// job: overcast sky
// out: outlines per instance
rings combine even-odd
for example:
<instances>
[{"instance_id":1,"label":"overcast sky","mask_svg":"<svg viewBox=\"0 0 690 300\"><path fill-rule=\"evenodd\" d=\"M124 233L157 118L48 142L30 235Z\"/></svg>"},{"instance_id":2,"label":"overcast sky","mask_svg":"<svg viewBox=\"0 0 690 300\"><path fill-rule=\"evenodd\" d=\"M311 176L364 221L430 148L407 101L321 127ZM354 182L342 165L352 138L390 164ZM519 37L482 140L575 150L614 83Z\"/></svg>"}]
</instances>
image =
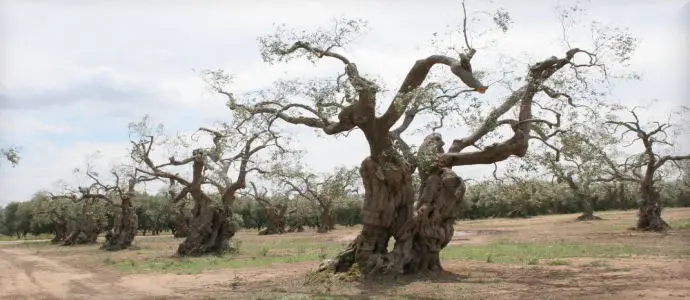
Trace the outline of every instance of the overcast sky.
<instances>
[{"instance_id":1,"label":"overcast sky","mask_svg":"<svg viewBox=\"0 0 690 300\"><path fill-rule=\"evenodd\" d=\"M128 144L127 123L139 119L146 113L172 131L189 131L229 117L223 99L208 92L197 71L209 68L223 68L237 76L234 88L238 92L262 88L279 78L310 75L331 75L342 69L301 63L272 67L261 62L255 38L272 32L274 22L307 29L327 25L332 18L342 16L363 18L369 21L370 31L346 51L363 72L380 76L389 88L396 87L415 60L432 54L429 45L432 33L458 25L462 17L459 1L394 1L68 1L1 0L0 11L0 146L19 145L23 148L21 164L14 169L4 162L0 167L0 204L26 200L39 189L48 188L59 179L71 179L73 168L82 166L86 155L98 150L103 168L125 155ZM628 28L642 41L631 65L644 76L641 82L619 85L610 100L641 104L657 98L659 112L648 117L661 116L663 110L688 101L687 31L690 7L687 1L619 1L609 0L587 5L589 12L585 19ZM495 10L499 5L511 14L514 24L490 51L482 52L473 63L474 70L496 60L496 53L511 53L527 62L565 53L559 42L561 31L554 9L556 1L468 1L469 10ZM311 130L302 130L298 137L301 145L311 145L307 158L316 170L326 171L337 165L356 165L367 155L367 148L361 136L354 134L347 138L319 138ZM460 176L473 177L491 170L492 166L455 168ZM443 133L447 142L465 132ZM487 93L484 97L501 98L506 92ZM417 144L422 135L409 138Z\"/></svg>"}]
</instances>

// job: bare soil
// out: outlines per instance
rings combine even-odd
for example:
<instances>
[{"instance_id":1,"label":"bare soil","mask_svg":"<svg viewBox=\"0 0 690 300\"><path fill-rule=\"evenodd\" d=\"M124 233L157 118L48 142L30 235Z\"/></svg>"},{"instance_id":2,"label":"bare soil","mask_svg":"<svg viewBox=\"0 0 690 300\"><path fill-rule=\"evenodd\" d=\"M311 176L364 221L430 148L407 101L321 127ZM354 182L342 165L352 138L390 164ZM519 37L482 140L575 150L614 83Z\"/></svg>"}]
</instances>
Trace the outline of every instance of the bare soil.
<instances>
[{"instance_id":1,"label":"bare soil","mask_svg":"<svg viewBox=\"0 0 690 300\"><path fill-rule=\"evenodd\" d=\"M381 280L352 282L329 278L320 281L308 280L310 274L318 265L317 261L205 271L199 274L124 273L88 257L95 254L98 245L73 247L45 246L37 248L30 243L0 242L0 299L690 299L690 229L675 229L663 234L626 231L635 221L635 211L598 213L604 220L585 222L574 221L578 214L537 217L526 219L499 219L456 222L456 234L451 246L457 247L486 244L497 240L530 243L568 242L628 245L653 249L656 255L607 258L567 258L567 264L504 264L464 260L443 260L445 273L425 276L388 278ZM236 236L246 244L298 238L312 238L323 243L341 243L354 237L359 228L347 228L324 234L310 232L258 237L255 231L243 231ZM664 210L666 221L690 219L690 208ZM168 241L156 241L156 251L172 251L179 241L170 237ZM139 244L152 243L148 237L136 237Z\"/></svg>"}]
</instances>

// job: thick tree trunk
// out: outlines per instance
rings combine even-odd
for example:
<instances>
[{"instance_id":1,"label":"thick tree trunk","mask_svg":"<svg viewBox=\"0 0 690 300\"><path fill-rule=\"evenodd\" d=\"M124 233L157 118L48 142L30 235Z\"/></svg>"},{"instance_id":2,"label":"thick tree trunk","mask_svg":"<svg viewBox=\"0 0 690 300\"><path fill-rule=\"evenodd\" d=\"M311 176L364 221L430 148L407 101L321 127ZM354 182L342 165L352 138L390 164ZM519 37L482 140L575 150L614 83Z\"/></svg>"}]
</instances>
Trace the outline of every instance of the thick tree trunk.
<instances>
[{"instance_id":1,"label":"thick tree trunk","mask_svg":"<svg viewBox=\"0 0 690 300\"><path fill-rule=\"evenodd\" d=\"M101 248L101 249L109 251L117 251L129 248L131 245L136 235L138 224L138 218L132 203L130 199L123 199L121 205L121 213L115 218L113 229L108 232L105 237L105 241Z\"/></svg>"},{"instance_id":2,"label":"thick tree trunk","mask_svg":"<svg viewBox=\"0 0 690 300\"><path fill-rule=\"evenodd\" d=\"M641 191L642 201L638 214L638 220L636 228L637 230L648 231L664 231L671 228L661 217L661 204L660 195L651 184L647 185L643 184L640 191Z\"/></svg>"},{"instance_id":3,"label":"thick tree trunk","mask_svg":"<svg viewBox=\"0 0 690 300\"><path fill-rule=\"evenodd\" d=\"M97 220L94 220L92 210L91 212L92 203L83 203L82 213L77 220L75 228L65 239L63 243L66 246L84 244L93 244L97 242L98 235L101 231L100 225Z\"/></svg>"},{"instance_id":4,"label":"thick tree trunk","mask_svg":"<svg viewBox=\"0 0 690 300\"><path fill-rule=\"evenodd\" d=\"M597 216L594 215L594 211L592 203L590 199L587 195L579 195L582 212L582 215L581 215L575 219L578 221L588 221L601 220L601 218Z\"/></svg>"},{"instance_id":5,"label":"thick tree trunk","mask_svg":"<svg viewBox=\"0 0 690 300\"><path fill-rule=\"evenodd\" d=\"M334 226L333 221L330 214L330 209L326 208L322 208L322 210L320 220L320 225L317 230L318 233L326 233L334 229Z\"/></svg>"},{"instance_id":6,"label":"thick tree trunk","mask_svg":"<svg viewBox=\"0 0 690 300\"><path fill-rule=\"evenodd\" d=\"M262 235L282 234L286 232L287 216L287 205L274 205L269 207L266 207L267 221L266 229L262 230L257 234Z\"/></svg>"},{"instance_id":7,"label":"thick tree trunk","mask_svg":"<svg viewBox=\"0 0 690 300\"><path fill-rule=\"evenodd\" d=\"M58 244L63 243L67 236L68 231L68 225L67 221L61 220L60 221L56 221L55 236L51 241L52 244Z\"/></svg>"},{"instance_id":8,"label":"thick tree trunk","mask_svg":"<svg viewBox=\"0 0 690 300\"><path fill-rule=\"evenodd\" d=\"M181 256L196 256L208 254L216 254L221 255L231 250L229 240L235 235L237 228L231 219L232 215L232 211L230 205L232 201L224 201L218 204L214 204L210 198L201 192L197 192L192 195L195 203L189 224L189 230L185 240L178 247L177 254Z\"/></svg>"},{"instance_id":9,"label":"thick tree trunk","mask_svg":"<svg viewBox=\"0 0 690 300\"><path fill-rule=\"evenodd\" d=\"M410 169L401 163L397 157L383 158L383 165L370 158L364 160L360 168L365 190L365 196L362 214L364 227L358 237L352 242L334 259L322 265L319 270L331 269L336 272L344 272L357 263L362 274L389 273L407 274L442 270L439 253L450 241L454 233L453 224L460 210L465 190L464 182L450 169L439 169L435 163L435 159L420 169L422 184L417 202L413 203L414 195ZM395 237L395 244L392 252L388 253L387 248L391 237Z\"/></svg>"},{"instance_id":10,"label":"thick tree trunk","mask_svg":"<svg viewBox=\"0 0 690 300\"><path fill-rule=\"evenodd\" d=\"M577 221L587 221L600 220L601 218L594 215L594 209L591 201L588 185L590 184L586 183L577 184L573 178L572 179L572 174L567 174L569 175L559 177L563 178L575 195L575 196L579 202L582 213L583 214L576 218Z\"/></svg>"}]
</instances>

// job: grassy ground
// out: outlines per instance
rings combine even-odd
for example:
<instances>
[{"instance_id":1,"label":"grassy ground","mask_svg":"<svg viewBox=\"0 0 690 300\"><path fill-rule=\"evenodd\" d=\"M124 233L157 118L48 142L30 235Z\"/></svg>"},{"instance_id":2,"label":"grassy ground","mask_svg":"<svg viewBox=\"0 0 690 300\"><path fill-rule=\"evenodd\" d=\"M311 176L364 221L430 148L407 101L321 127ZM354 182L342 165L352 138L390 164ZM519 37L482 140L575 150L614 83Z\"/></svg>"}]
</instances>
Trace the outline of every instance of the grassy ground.
<instances>
[{"instance_id":1,"label":"grassy ground","mask_svg":"<svg viewBox=\"0 0 690 300\"><path fill-rule=\"evenodd\" d=\"M38 235L34 235L28 234L24 237L19 239L17 237L13 236L9 236L0 234L0 241L27 241L51 239L53 238L53 236L45 234Z\"/></svg>"},{"instance_id":2,"label":"grassy ground","mask_svg":"<svg viewBox=\"0 0 690 300\"><path fill-rule=\"evenodd\" d=\"M574 222L578 214L537 217L525 219L499 219L456 222L457 237L442 253L442 261L447 273L423 276L406 276L368 281L351 282L340 277L311 274L321 260L332 257L358 233L358 228L340 229L327 234L309 232L271 236L258 236L255 231L240 231L233 241L238 253L219 257L180 258L172 256L181 240L170 237L138 237L132 249L118 252L99 251L97 245L65 247L54 246L45 241L2 246L29 250L38 255L95 272L120 274L122 282L153 282L170 290L169 296L179 296L210 299L498 299L627 299L635 298L668 299L683 296L690 297L690 208L664 210L664 217L675 229L663 234L627 231L635 222L635 211L598 213L604 220L589 222Z\"/></svg>"}]
</instances>

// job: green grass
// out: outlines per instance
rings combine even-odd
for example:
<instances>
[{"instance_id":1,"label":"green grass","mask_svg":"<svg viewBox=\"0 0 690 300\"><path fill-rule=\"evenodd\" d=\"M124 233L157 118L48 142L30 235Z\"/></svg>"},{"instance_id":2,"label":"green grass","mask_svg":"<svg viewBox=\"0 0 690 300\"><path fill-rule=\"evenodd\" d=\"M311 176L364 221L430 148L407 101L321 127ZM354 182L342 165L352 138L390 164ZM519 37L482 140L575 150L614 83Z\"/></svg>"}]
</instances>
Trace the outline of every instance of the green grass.
<instances>
[{"instance_id":1,"label":"green grass","mask_svg":"<svg viewBox=\"0 0 690 300\"><path fill-rule=\"evenodd\" d=\"M2 247L19 248L40 248L52 246L54 245L49 241L41 240L25 240L27 241L23 241L20 243L16 243L12 244L2 245Z\"/></svg>"},{"instance_id":2,"label":"green grass","mask_svg":"<svg viewBox=\"0 0 690 300\"><path fill-rule=\"evenodd\" d=\"M335 244L316 243L312 240L302 239L294 239L294 240L278 242L269 241L259 244L241 243L239 249L239 253L221 256L179 257L170 256L166 257L147 257L140 259L133 259L119 260L108 257L103 258L103 263L124 272L171 272L181 274L195 274L211 269L259 267L264 267L284 263L296 263L308 261L318 262L327 258L335 256L341 249L343 245Z\"/></svg>"},{"instance_id":3,"label":"green grass","mask_svg":"<svg viewBox=\"0 0 690 300\"><path fill-rule=\"evenodd\" d=\"M680 219L678 220L673 220L669 222L669 226L670 225L672 229L676 229L680 230L685 229L690 229L690 219Z\"/></svg>"},{"instance_id":4,"label":"green grass","mask_svg":"<svg viewBox=\"0 0 690 300\"><path fill-rule=\"evenodd\" d=\"M491 244L481 245L456 245L445 248L441 253L441 258L447 260L452 259L469 260L493 263L526 264L533 265L538 264L538 260L552 260L549 264L564 264L561 259L582 257L601 258L629 257L635 255L642 255L652 253L649 249L623 245L591 244L585 244L564 242L547 244L533 243L496 242Z\"/></svg>"},{"instance_id":5,"label":"green grass","mask_svg":"<svg viewBox=\"0 0 690 300\"><path fill-rule=\"evenodd\" d=\"M343 245L337 244L316 243L312 240L304 239L296 239L279 243L270 242L251 245L244 243L240 249L239 254L220 256L210 256L186 258L172 257L151 257L140 259L115 260L109 257L103 258L103 263L124 272L169 272L181 274L195 274L211 269L258 267L264 267L284 263L296 263L310 261L317 263L321 260L335 256L341 249ZM592 258L606 258L627 257L638 255L652 254L651 249L622 245L592 244L583 244L564 242L548 244L516 243L512 242L496 242L491 244L481 245L462 245L446 247L441 253L442 260L469 260L492 263L537 265L542 259L546 265L569 265L567 258L587 257Z\"/></svg>"},{"instance_id":6,"label":"green grass","mask_svg":"<svg viewBox=\"0 0 690 300\"><path fill-rule=\"evenodd\" d=\"M51 239L54 237L53 236L49 234L33 235L29 234L24 237L19 239L15 236L0 235L0 241L19 241L36 240Z\"/></svg>"}]
</instances>

